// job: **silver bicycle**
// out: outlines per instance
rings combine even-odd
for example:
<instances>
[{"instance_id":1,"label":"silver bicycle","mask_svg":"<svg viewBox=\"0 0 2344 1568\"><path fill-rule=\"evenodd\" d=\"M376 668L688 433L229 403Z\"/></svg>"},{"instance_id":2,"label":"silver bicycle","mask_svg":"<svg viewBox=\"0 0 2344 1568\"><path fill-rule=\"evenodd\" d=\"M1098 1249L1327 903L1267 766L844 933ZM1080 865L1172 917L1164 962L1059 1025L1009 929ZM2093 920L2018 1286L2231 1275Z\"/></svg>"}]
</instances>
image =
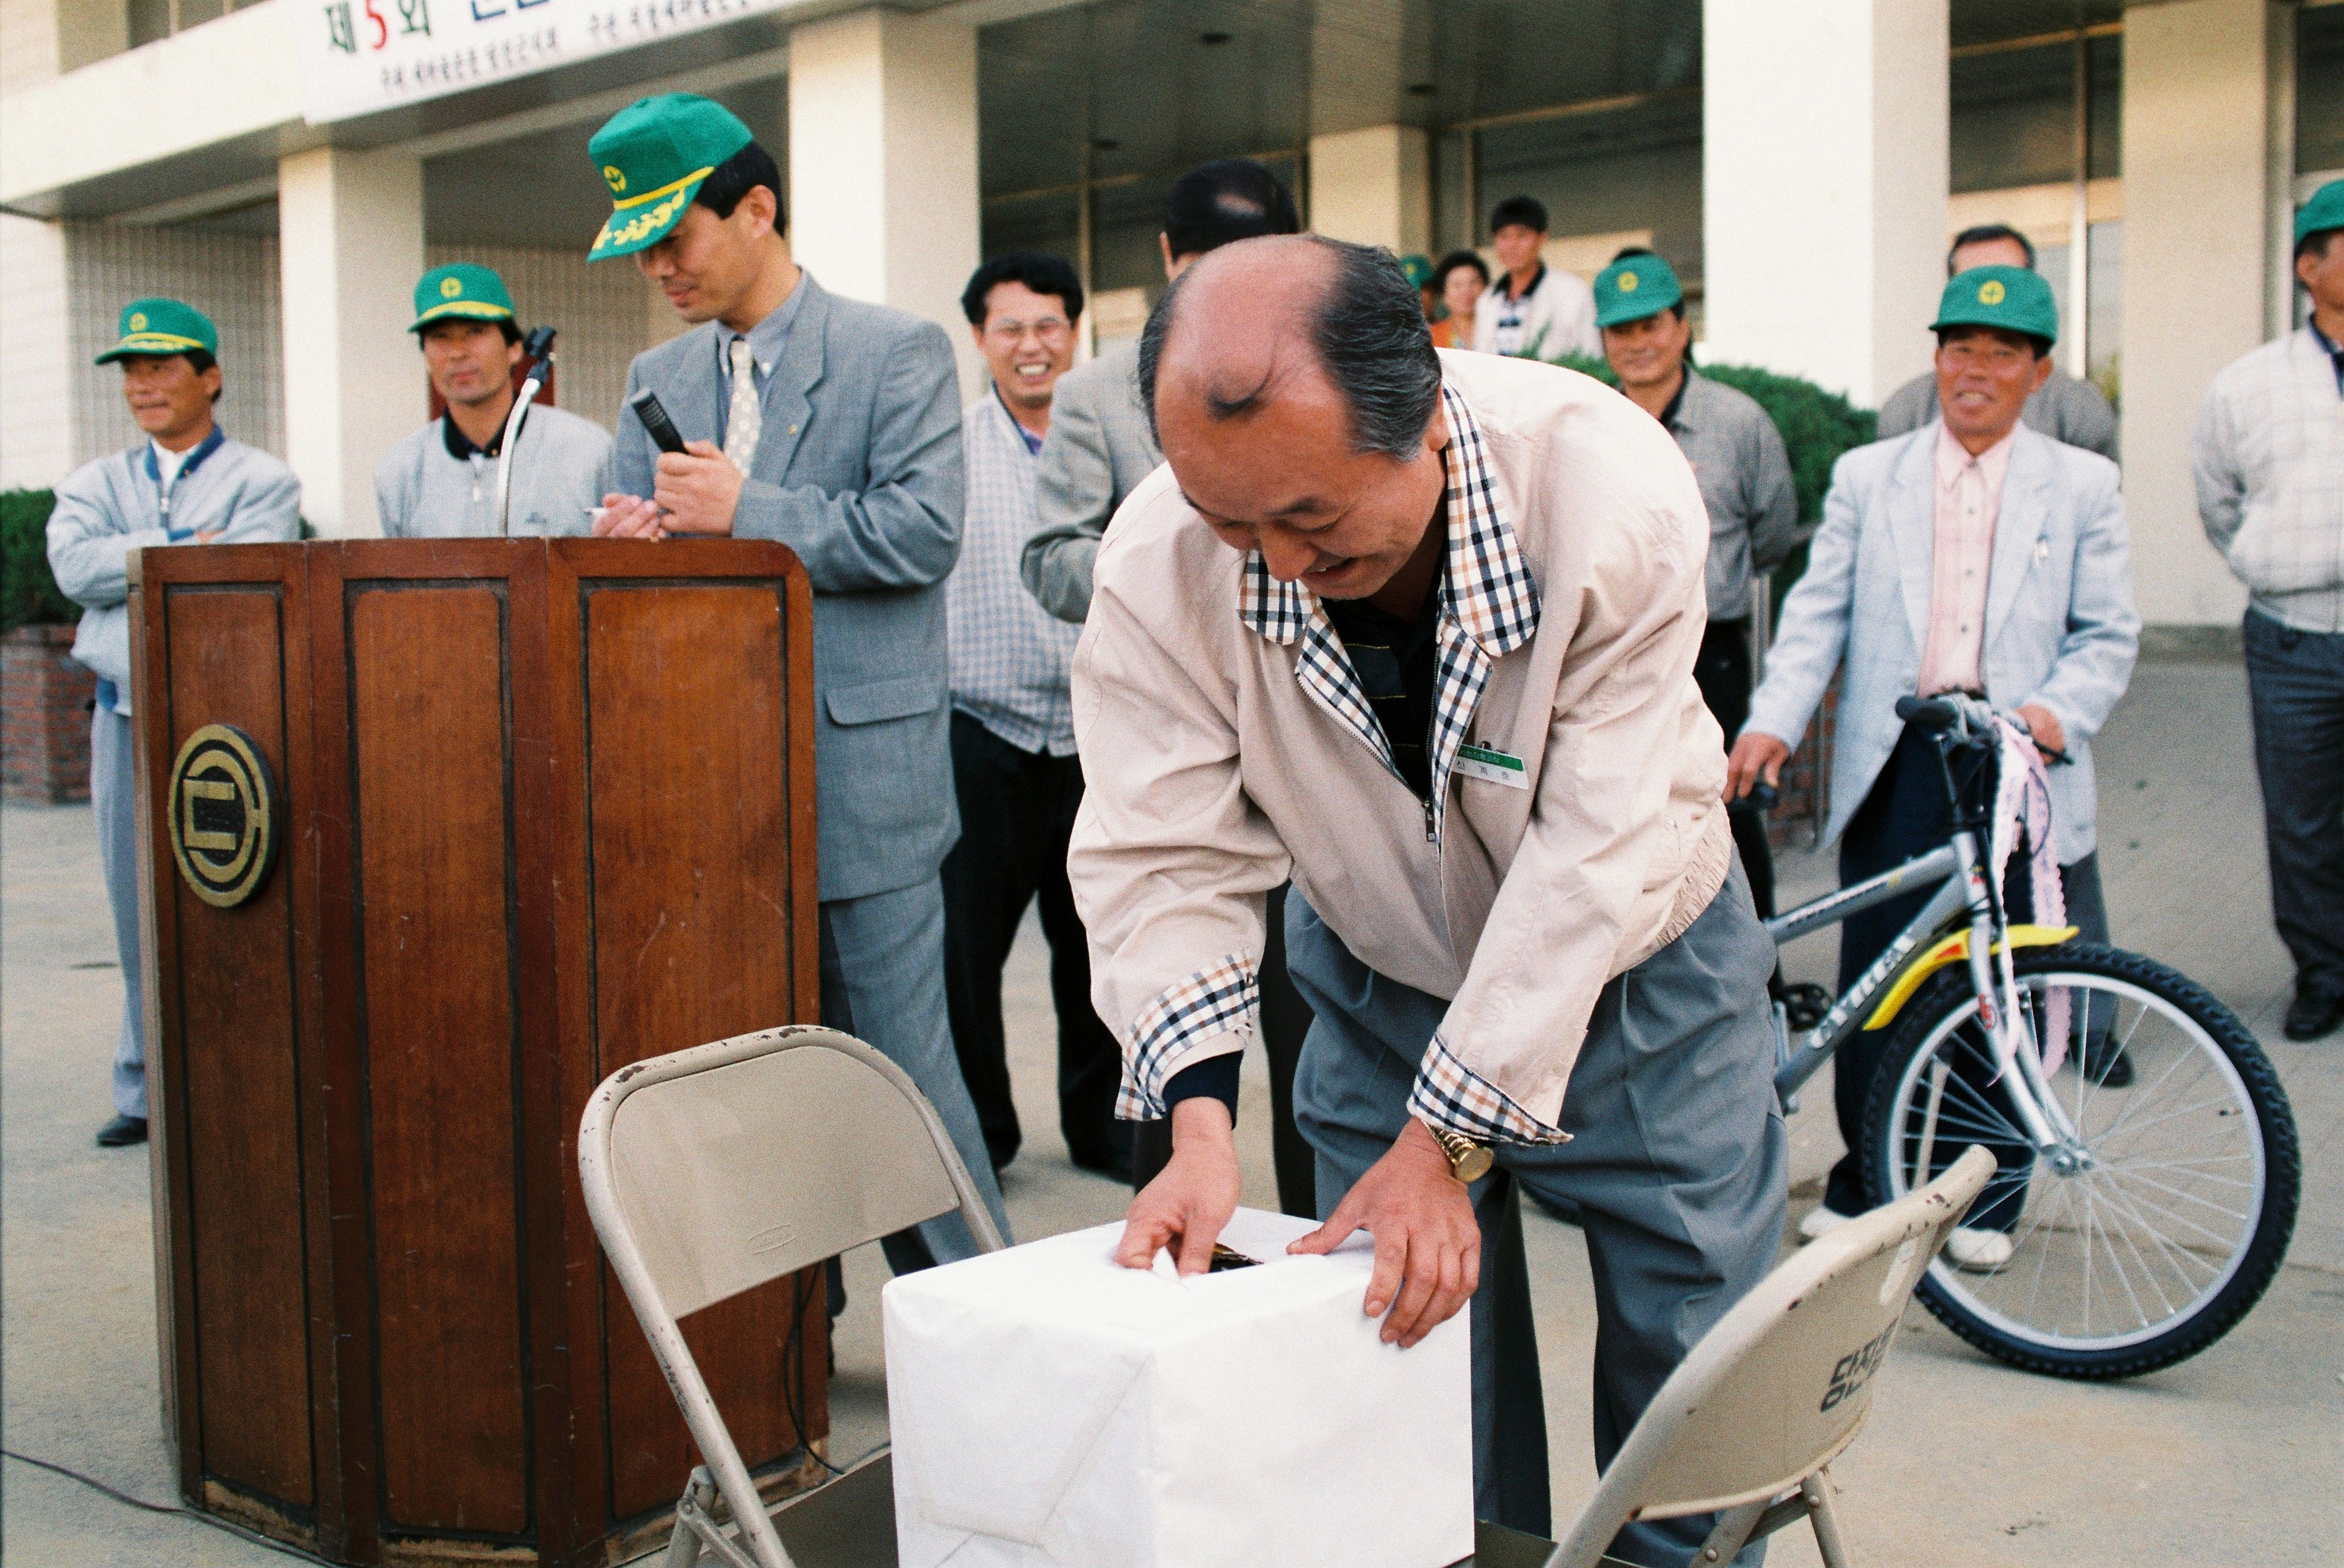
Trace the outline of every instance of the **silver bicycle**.
<instances>
[{"instance_id":1,"label":"silver bicycle","mask_svg":"<svg viewBox=\"0 0 2344 1568\"><path fill-rule=\"evenodd\" d=\"M1925 1185L1974 1143L1992 1150L2000 1167L1964 1221L2008 1239L1958 1265L1950 1251L1934 1261L1917 1292L1931 1312L1964 1339L2003 1361L2036 1371L2086 1380L2130 1377L2185 1360L2220 1338L2252 1309L2281 1265L2299 1201L2299 1149L2287 1096L2253 1036L2229 1009L2185 976L2135 953L2074 941L2074 929L2010 923L1983 849L1994 808L1994 716L1983 703L1954 696L1899 702L1898 715L1932 732L1954 811L1948 843L1894 869L1768 921L1780 944L1927 886L1936 892L1875 963L1794 1043L1791 1008L1776 1002L1777 1091L1789 1109L1804 1082L1861 1030L1891 1031L1866 1097L1859 1154L1869 1202L1884 1204Z\"/></svg>"}]
</instances>

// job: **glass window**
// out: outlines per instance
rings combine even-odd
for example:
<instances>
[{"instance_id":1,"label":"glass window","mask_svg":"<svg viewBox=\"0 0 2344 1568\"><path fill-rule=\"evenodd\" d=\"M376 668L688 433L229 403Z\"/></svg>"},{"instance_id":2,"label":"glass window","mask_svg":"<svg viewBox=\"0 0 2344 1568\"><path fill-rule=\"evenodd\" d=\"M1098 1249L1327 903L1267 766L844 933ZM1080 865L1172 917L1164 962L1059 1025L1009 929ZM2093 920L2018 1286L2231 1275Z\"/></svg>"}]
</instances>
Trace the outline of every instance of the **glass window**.
<instances>
[{"instance_id":1,"label":"glass window","mask_svg":"<svg viewBox=\"0 0 2344 1568\"><path fill-rule=\"evenodd\" d=\"M2344 5L2301 9L2298 16L2296 108L2296 171L2301 175L2344 168Z\"/></svg>"}]
</instances>

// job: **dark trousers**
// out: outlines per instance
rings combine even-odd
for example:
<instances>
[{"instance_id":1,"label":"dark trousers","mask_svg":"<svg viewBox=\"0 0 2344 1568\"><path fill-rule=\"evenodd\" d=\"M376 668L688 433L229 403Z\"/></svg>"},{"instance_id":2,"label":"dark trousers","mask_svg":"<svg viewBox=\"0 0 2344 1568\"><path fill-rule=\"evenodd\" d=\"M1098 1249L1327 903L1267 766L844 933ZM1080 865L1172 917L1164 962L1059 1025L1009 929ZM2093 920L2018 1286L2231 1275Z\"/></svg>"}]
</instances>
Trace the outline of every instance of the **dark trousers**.
<instances>
[{"instance_id":1,"label":"dark trousers","mask_svg":"<svg viewBox=\"0 0 2344 1568\"><path fill-rule=\"evenodd\" d=\"M1924 731L1908 727L1844 831L1840 844L1840 882L1844 888L1944 845L1950 836L1952 804L1946 794L1933 739ZM1859 1148L1864 1105L1893 1029L1861 1030L1837 1051L1834 1063L1834 1110L1846 1152L1828 1177L1824 1203L1837 1213L1853 1214L1864 1210ZM1917 915L1935 890L1931 885L1854 916L1842 924L1838 991L1844 995ZM2106 943L2110 938L2096 852L2060 867L2067 919L2085 941ZM1966 1223L1975 1228L2009 1229L2015 1224L2033 1150L2023 1144L1994 1148L2006 1177L1994 1197L1974 1209ZM2020 924L2033 917L2032 890L2023 845L2006 867L2003 897L2010 921ZM1998 1106L2003 1101L1987 1071L1974 1081L1966 1052L1956 1063L1956 1075Z\"/></svg>"},{"instance_id":2,"label":"dark trousers","mask_svg":"<svg viewBox=\"0 0 2344 1568\"><path fill-rule=\"evenodd\" d=\"M1119 1044L1093 1010L1086 933L1074 907L1066 870L1067 842L1084 787L1078 759L1024 752L957 710L950 717L950 738L962 833L941 869L945 911L945 991L953 1040L991 1161L997 1169L1014 1158L1023 1138L1011 1091L1002 1009L1002 973L1027 905L1038 899L1041 926L1051 950L1051 986L1057 1022L1060 1125L1070 1154L1078 1165L1120 1172L1128 1163L1130 1135L1113 1117L1122 1063Z\"/></svg>"},{"instance_id":3,"label":"dark trousers","mask_svg":"<svg viewBox=\"0 0 2344 1568\"><path fill-rule=\"evenodd\" d=\"M1576 1209L1588 1256L1596 1318L1591 1419L1597 1467L1608 1467L1662 1384L1701 1337L1773 1267L1783 1221L1788 1162L1784 1126L1771 1085L1773 1052L1764 989L1775 946L1755 918L1739 869L1680 937L1601 987L1561 1107L1567 1144L1495 1146L1496 1169L1470 1189L1482 1244L1480 1279L1470 1307L1476 1516L1541 1536L1551 1530L1546 1411L1518 1192ZM1424 1053L1450 1003L1369 970L1298 895L1286 922L1294 977L1317 1009L1297 1082L1300 1120L1317 1154L1318 1215L1328 1216L1409 1123L1407 1102ZM1713 1523L1707 1516L1632 1522L1611 1545L1611 1562L1683 1565ZM1744 1568L1763 1561L1763 1543L1733 1560Z\"/></svg>"},{"instance_id":4,"label":"dark trousers","mask_svg":"<svg viewBox=\"0 0 2344 1568\"><path fill-rule=\"evenodd\" d=\"M2243 641L2251 702L2257 765L2266 814L2266 838L2274 917L2278 935L2295 960L2299 994L2322 997L2344 996L2344 633L2305 633L2251 609L2244 618Z\"/></svg>"},{"instance_id":5,"label":"dark trousers","mask_svg":"<svg viewBox=\"0 0 2344 1568\"><path fill-rule=\"evenodd\" d=\"M1272 1151L1280 1207L1284 1213L1301 1218L1318 1218L1315 1192L1316 1158L1296 1125L1293 1099L1294 1073L1313 1015L1288 974L1285 911L1289 887L1282 886L1268 895L1266 913L1267 938L1259 981L1260 1013L1259 1032L1269 1067L1272 1103ZM1167 1163L1172 1151L1170 1122L1166 1118L1138 1124L1134 1163L1134 1189L1144 1188Z\"/></svg>"},{"instance_id":6,"label":"dark trousers","mask_svg":"<svg viewBox=\"0 0 2344 1568\"><path fill-rule=\"evenodd\" d=\"M1705 703L1722 728L1728 750L1747 720L1753 682L1750 622L1746 619L1710 622L1705 629L1694 668L1694 677ZM1731 814L1729 820L1733 839L1742 858L1757 914L1763 919L1775 916L1773 867L1763 814L1751 812Z\"/></svg>"}]
</instances>

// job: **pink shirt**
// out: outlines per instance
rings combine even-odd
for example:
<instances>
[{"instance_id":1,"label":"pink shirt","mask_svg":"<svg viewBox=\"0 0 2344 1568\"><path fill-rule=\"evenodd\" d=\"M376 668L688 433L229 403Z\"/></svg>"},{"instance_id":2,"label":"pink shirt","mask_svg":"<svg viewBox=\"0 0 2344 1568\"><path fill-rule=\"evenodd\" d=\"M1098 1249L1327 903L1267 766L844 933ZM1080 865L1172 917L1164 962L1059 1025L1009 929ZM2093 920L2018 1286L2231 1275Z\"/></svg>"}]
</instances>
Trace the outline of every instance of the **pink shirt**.
<instances>
[{"instance_id":1,"label":"pink shirt","mask_svg":"<svg viewBox=\"0 0 2344 1568\"><path fill-rule=\"evenodd\" d=\"M1983 691L1981 658L1995 528L2016 430L1973 458L1941 423L1935 455L1935 518L1929 617L1920 663L1918 694L1927 696L1948 691Z\"/></svg>"}]
</instances>

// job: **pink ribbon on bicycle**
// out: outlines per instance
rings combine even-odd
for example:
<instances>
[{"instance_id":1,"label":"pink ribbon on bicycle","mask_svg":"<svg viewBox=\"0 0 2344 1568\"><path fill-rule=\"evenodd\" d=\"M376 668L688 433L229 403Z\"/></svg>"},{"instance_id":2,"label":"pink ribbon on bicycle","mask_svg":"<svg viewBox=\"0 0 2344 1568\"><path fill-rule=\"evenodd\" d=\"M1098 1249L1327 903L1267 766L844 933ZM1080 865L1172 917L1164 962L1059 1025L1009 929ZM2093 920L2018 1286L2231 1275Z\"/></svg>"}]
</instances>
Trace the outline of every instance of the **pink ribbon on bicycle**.
<instances>
[{"instance_id":1,"label":"pink ribbon on bicycle","mask_svg":"<svg viewBox=\"0 0 2344 1568\"><path fill-rule=\"evenodd\" d=\"M2005 870L2022 831L2027 840L2034 922L2059 927L2066 925L2063 884L2053 839L2051 798L2045 764L2028 733L1999 713L1993 719L1998 744L1997 779L1989 855L1989 874L1997 891L2006 887ZM2064 987L2053 989L2047 1000L2041 1067L2046 1077L2057 1070L2067 1047L2069 1000ZM2004 983L2006 1016L2015 1024L2024 1015L2017 1009L2011 946L2006 940L1997 968ZM2016 1036L2006 1029L1996 1037L1998 1067L2007 1067Z\"/></svg>"}]
</instances>

